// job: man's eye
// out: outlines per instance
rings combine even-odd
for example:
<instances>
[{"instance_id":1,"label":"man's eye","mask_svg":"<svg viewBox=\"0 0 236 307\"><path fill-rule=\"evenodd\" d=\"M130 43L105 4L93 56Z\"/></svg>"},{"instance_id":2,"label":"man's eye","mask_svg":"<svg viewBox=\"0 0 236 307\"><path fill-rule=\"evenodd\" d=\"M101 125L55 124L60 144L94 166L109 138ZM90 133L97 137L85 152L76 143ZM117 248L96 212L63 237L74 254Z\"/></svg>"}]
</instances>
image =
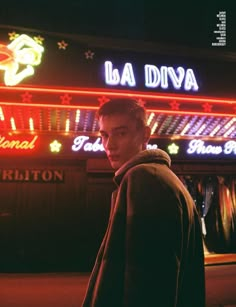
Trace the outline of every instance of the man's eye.
<instances>
[{"instance_id":1,"label":"man's eye","mask_svg":"<svg viewBox=\"0 0 236 307\"><path fill-rule=\"evenodd\" d=\"M126 134L126 132L124 131L122 131L117 134L120 136L125 136Z\"/></svg>"}]
</instances>

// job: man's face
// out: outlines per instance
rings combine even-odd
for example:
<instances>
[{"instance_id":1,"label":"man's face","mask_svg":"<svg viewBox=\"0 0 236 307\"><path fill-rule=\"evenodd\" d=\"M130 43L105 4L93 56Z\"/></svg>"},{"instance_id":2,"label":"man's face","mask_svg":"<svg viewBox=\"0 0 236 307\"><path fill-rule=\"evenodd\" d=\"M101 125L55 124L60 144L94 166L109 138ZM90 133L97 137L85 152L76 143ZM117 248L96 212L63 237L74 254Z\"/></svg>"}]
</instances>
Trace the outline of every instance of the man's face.
<instances>
[{"instance_id":1,"label":"man's face","mask_svg":"<svg viewBox=\"0 0 236 307\"><path fill-rule=\"evenodd\" d=\"M113 169L117 170L126 162L135 155L142 150L145 142L145 136L144 129L137 129L136 125L137 125L136 121L125 114L115 114L111 115L101 116L99 119L100 129L100 133L102 138L102 142L108 158L110 162Z\"/></svg>"}]
</instances>

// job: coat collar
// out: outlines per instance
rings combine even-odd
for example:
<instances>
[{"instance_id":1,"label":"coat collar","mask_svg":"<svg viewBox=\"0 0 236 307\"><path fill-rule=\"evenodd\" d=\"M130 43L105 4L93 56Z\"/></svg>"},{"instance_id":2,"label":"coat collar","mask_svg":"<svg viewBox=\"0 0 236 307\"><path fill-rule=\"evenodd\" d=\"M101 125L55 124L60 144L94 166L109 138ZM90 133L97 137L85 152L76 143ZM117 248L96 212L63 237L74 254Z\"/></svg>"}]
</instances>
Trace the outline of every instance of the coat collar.
<instances>
[{"instance_id":1,"label":"coat collar","mask_svg":"<svg viewBox=\"0 0 236 307\"><path fill-rule=\"evenodd\" d=\"M139 164L146 163L155 163L166 164L169 168L171 164L171 160L168 154L164 151L160 149L151 149L149 150L144 150L140 152L129 160L118 169L115 173L115 175L113 179L116 184L119 185L123 177L128 170L133 167Z\"/></svg>"}]
</instances>

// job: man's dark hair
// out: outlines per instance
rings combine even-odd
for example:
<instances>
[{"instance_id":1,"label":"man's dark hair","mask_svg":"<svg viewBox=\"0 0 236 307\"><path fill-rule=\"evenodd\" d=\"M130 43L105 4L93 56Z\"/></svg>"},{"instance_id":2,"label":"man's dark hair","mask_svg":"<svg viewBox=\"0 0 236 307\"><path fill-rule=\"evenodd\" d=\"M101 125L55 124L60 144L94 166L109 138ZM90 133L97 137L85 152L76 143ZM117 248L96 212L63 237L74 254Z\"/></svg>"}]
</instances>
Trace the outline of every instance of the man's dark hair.
<instances>
[{"instance_id":1,"label":"man's dark hair","mask_svg":"<svg viewBox=\"0 0 236 307\"><path fill-rule=\"evenodd\" d=\"M116 114L124 114L128 115L132 119L136 120L137 122L137 127L138 129L143 128L146 126L146 111L144 107L138 104L137 100L126 98L120 98L118 99L113 99L108 102L104 103L99 109L97 113L97 117L99 118L102 116L104 116Z\"/></svg>"}]
</instances>

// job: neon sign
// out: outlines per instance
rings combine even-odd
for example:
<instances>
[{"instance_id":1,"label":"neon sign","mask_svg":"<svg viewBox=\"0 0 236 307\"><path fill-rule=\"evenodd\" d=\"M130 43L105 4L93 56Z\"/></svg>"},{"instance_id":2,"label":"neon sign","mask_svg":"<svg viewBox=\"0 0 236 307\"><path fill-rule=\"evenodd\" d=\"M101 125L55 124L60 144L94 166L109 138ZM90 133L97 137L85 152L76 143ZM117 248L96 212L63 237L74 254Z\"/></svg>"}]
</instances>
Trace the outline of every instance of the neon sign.
<instances>
[{"instance_id":1,"label":"neon sign","mask_svg":"<svg viewBox=\"0 0 236 307\"><path fill-rule=\"evenodd\" d=\"M120 73L118 69L113 69L113 65L112 62L108 61L106 61L104 65L105 65L105 79L107 84L110 85L119 85L119 84L123 86L127 85L131 87L134 87L136 84L135 78L132 65L131 63L126 63L121 74Z\"/></svg>"},{"instance_id":2,"label":"neon sign","mask_svg":"<svg viewBox=\"0 0 236 307\"><path fill-rule=\"evenodd\" d=\"M20 150L27 151L32 150L35 148L35 144L38 138L38 136L34 136L32 139L28 140L24 139L24 140L17 139L9 140L11 139L6 139L6 137L2 136L0 136L0 150L6 150L4 149L11 150Z\"/></svg>"},{"instance_id":3,"label":"neon sign","mask_svg":"<svg viewBox=\"0 0 236 307\"><path fill-rule=\"evenodd\" d=\"M233 154L235 154L236 156L236 141L231 140L226 142L223 146L219 145L215 146L215 145L208 144L206 145L204 141L200 140L191 140L188 146L187 153L190 154L206 155L209 154L214 155L218 155L222 153L226 155Z\"/></svg>"},{"instance_id":4,"label":"neon sign","mask_svg":"<svg viewBox=\"0 0 236 307\"><path fill-rule=\"evenodd\" d=\"M172 67L162 66L159 68L153 65L145 65L145 83L146 87L151 88L156 88L160 86L160 87L164 89L168 89L169 87L169 82L173 87L178 90L182 88L182 86L184 86L184 90L187 91L194 90L192 91L197 91L199 87L198 86L194 73L192 69L186 69L186 70L182 67L178 67L176 70Z\"/></svg>"},{"instance_id":5,"label":"neon sign","mask_svg":"<svg viewBox=\"0 0 236 307\"><path fill-rule=\"evenodd\" d=\"M169 153L174 155L177 154L178 154L179 148L179 146L174 143L173 143L169 145L168 148Z\"/></svg>"},{"instance_id":6,"label":"neon sign","mask_svg":"<svg viewBox=\"0 0 236 307\"><path fill-rule=\"evenodd\" d=\"M186 91L197 91L199 88L194 72L191 68L185 69L182 67L178 67L175 69L172 67L164 66L158 67L154 65L146 64L144 67L144 79L145 87L150 88L156 88L160 87L163 89L167 89L171 87L177 90L183 89ZM136 86L136 81L133 66L131 63L125 63L123 69L113 68L113 64L111 61L107 61L104 63L105 75L105 83L112 86L117 85L133 87Z\"/></svg>"},{"instance_id":7,"label":"neon sign","mask_svg":"<svg viewBox=\"0 0 236 307\"><path fill-rule=\"evenodd\" d=\"M103 152L104 150L104 148L101 142L101 138L99 137L94 141L96 142L89 142L89 138L90 139L88 136L79 136L75 138L72 147L72 151L73 151L77 152L82 150L86 152ZM147 149L156 149L158 148L157 144L148 144L147 147Z\"/></svg>"},{"instance_id":8,"label":"neon sign","mask_svg":"<svg viewBox=\"0 0 236 307\"><path fill-rule=\"evenodd\" d=\"M98 137L95 142L91 143L92 142L87 142L89 141L89 137L87 136L79 136L74 139L74 143L72 146L72 150L75 151L80 151L81 149L84 151L91 151L95 152L100 151L104 151L104 148L102 144L101 143L101 138Z\"/></svg>"},{"instance_id":9,"label":"neon sign","mask_svg":"<svg viewBox=\"0 0 236 307\"><path fill-rule=\"evenodd\" d=\"M0 169L0 181L11 182L18 182L16 181L25 182L56 182L56 183L60 182L64 182L64 171L62 170L53 170L47 169L43 170L37 169L26 169L22 170L18 169Z\"/></svg>"},{"instance_id":10,"label":"neon sign","mask_svg":"<svg viewBox=\"0 0 236 307\"><path fill-rule=\"evenodd\" d=\"M0 44L0 70L5 71L4 76L4 80L5 84L9 86L13 86L21 82L25 78L34 74L34 67L32 66L37 66L41 63L41 59L44 48L33 39L27 35L23 34L14 39L9 45Z\"/></svg>"},{"instance_id":11,"label":"neon sign","mask_svg":"<svg viewBox=\"0 0 236 307\"><path fill-rule=\"evenodd\" d=\"M49 145L50 147L50 151L53 152L60 152L62 144L56 140L55 140Z\"/></svg>"}]
</instances>

